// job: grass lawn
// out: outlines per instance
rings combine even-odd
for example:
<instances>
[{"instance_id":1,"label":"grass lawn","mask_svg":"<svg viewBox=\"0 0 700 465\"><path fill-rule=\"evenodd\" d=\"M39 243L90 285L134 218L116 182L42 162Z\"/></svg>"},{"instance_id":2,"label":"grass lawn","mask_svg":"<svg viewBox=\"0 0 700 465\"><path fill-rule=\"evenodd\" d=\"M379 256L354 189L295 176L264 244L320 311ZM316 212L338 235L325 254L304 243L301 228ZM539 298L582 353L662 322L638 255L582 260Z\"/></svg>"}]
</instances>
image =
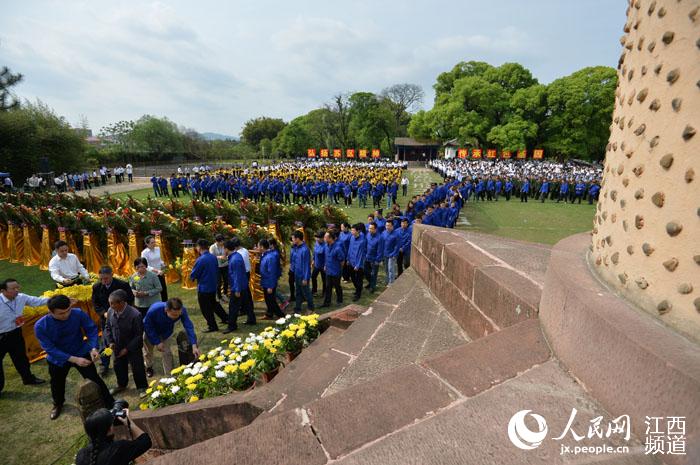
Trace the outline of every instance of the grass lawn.
<instances>
[{"instance_id":1,"label":"grass lawn","mask_svg":"<svg viewBox=\"0 0 700 465\"><path fill-rule=\"evenodd\" d=\"M507 203L504 198L499 198L499 202L470 202L463 208L458 222L457 229L480 232L527 241L549 244L554 244L565 237L577 233L588 231L592 229L595 205L581 204L568 204L549 201L543 203L531 200L526 203L521 203L519 199L513 198Z\"/></svg>"}]
</instances>

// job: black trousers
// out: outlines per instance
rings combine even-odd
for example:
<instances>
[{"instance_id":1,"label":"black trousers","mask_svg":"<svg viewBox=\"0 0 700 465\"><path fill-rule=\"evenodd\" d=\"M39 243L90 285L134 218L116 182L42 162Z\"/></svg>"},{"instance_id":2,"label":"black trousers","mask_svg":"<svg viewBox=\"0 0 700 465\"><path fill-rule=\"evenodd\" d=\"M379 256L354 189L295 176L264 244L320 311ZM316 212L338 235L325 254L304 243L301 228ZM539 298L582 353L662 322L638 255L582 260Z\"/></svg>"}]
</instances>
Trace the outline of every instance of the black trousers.
<instances>
[{"instance_id":1,"label":"black trousers","mask_svg":"<svg viewBox=\"0 0 700 465\"><path fill-rule=\"evenodd\" d=\"M228 328L233 330L237 329L237 321L239 314L246 312L247 318L246 324L256 324L256 319L252 305L249 305L249 297L245 294L250 294L250 289L246 289L239 293L241 295L237 297L235 292L231 292L229 303Z\"/></svg>"},{"instance_id":2,"label":"black trousers","mask_svg":"<svg viewBox=\"0 0 700 465\"><path fill-rule=\"evenodd\" d=\"M102 378L98 374L95 365L91 364L85 368L71 363L67 363L63 366L57 366L48 361L49 372L50 376L51 392L54 405L58 406L64 404L65 400L65 382L71 368L76 368L83 378L95 382L98 386L100 390L102 398L107 408L111 408L114 402L114 400ZM90 355L86 354L84 358L90 359Z\"/></svg>"},{"instance_id":3,"label":"black trousers","mask_svg":"<svg viewBox=\"0 0 700 465\"><path fill-rule=\"evenodd\" d=\"M397 276L400 276L403 272L406 269L410 267L410 253L408 254L403 253L405 252L400 251L397 258L397 269L398 273Z\"/></svg>"},{"instance_id":4,"label":"black trousers","mask_svg":"<svg viewBox=\"0 0 700 465\"><path fill-rule=\"evenodd\" d=\"M130 364L136 388L140 390L148 388L143 356L141 349L133 352L129 352L125 355L121 357L115 357L114 364L114 370L117 380L118 387L126 387L128 384L128 368Z\"/></svg>"},{"instance_id":5,"label":"black trousers","mask_svg":"<svg viewBox=\"0 0 700 465\"><path fill-rule=\"evenodd\" d=\"M218 330L218 325L215 318L215 313L223 321L227 321L228 316L216 299L216 293L214 292L208 293L198 292L197 296L199 305L202 313L207 323L209 329Z\"/></svg>"},{"instance_id":6,"label":"black trousers","mask_svg":"<svg viewBox=\"0 0 700 465\"><path fill-rule=\"evenodd\" d=\"M161 301L166 302L168 299L168 295L167 286L165 278L165 275L161 274L162 275L158 275L159 280L162 287L161 296Z\"/></svg>"},{"instance_id":7,"label":"black trousers","mask_svg":"<svg viewBox=\"0 0 700 465\"><path fill-rule=\"evenodd\" d=\"M342 277L344 281L350 281L351 279L351 275L352 267L346 262L342 269Z\"/></svg>"},{"instance_id":8,"label":"black trousers","mask_svg":"<svg viewBox=\"0 0 700 465\"><path fill-rule=\"evenodd\" d=\"M277 316L278 317L284 317L285 315L281 310L277 301L276 296L276 288L273 288L269 294L267 289L264 289L264 298L267 309L266 314L269 317Z\"/></svg>"},{"instance_id":9,"label":"black trousers","mask_svg":"<svg viewBox=\"0 0 700 465\"><path fill-rule=\"evenodd\" d=\"M340 280L340 276L331 276L327 275L326 278L327 282L326 291L324 298L324 305L330 305L333 290L335 289L337 302L340 305L343 301L343 293L341 284Z\"/></svg>"},{"instance_id":10,"label":"black trousers","mask_svg":"<svg viewBox=\"0 0 700 465\"><path fill-rule=\"evenodd\" d=\"M364 275L364 267L362 267L357 270L351 267L351 277L355 290L354 297L359 299L361 297L363 285Z\"/></svg>"},{"instance_id":11,"label":"black trousers","mask_svg":"<svg viewBox=\"0 0 700 465\"><path fill-rule=\"evenodd\" d=\"M288 271L288 281L290 292L290 299L289 297L290 302L296 301L295 300L295 277L294 273L290 271L289 273Z\"/></svg>"},{"instance_id":12,"label":"black trousers","mask_svg":"<svg viewBox=\"0 0 700 465\"><path fill-rule=\"evenodd\" d=\"M322 294L325 295L326 285L326 276L325 271L319 268L314 267L312 273L312 294L316 294L318 290L318 278L319 274L321 276L322 286Z\"/></svg>"},{"instance_id":13,"label":"black trousers","mask_svg":"<svg viewBox=\"0 0 700 465\"><path fill-rule=\"evenodd\" d=\"M5 355L9 353L14 366L17 371L20 375L24 383L31 382L34 378L30 368L30 364L26 355L24 339L20 328L0 334L0 393L3 390L5 381L3 367L3 362Z\"/></svg>"},{"instance_id":14,"label":"black trousers","mask_svg":"<svg viewBox=\"0 0 700 465\"><path fill-rule=\"evenodd\" d=\"M229 284L228 267L218 267L219 276L219 280L217 290L217 297L220 298L224 295L227 295L228 293Z\"/></svg>"}]
</instances>

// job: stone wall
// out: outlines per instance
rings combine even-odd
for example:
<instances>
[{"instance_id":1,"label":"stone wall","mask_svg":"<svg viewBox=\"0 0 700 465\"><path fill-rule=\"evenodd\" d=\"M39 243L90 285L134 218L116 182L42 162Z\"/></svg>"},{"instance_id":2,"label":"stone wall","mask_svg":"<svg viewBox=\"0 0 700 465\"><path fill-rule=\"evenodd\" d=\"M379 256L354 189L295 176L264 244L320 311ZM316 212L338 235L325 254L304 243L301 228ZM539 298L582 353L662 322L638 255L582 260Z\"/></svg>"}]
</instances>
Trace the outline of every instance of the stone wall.
<instances>
[{"instance_id":1,"label":"stone wall","mask_svg":"<svg viewBox=\"0 0 700 465\"><path fill-rule=\"evenodd\" d=\"M700 2L687 0L631 0L621 42L623 48L618 67L618 84L610 138L607 150L602 188L594 223L591 260L600 277L629 300L695 341L700 341L700 179L700 135L696 134L700 127Z\"/></svg>"},{"instance_id":2,"label":"stone wall","mask_svg":"<svg viewBox=\"0 0 700 465\"><path fill-rule=\"evenodd\" d=\"M541 287L526 275L467 239L464 232L429 226L415 225L413 231L411 265L430 290L471 339L477 339L531 318L537 318L538 308L541 295ZM491 242L498 242L500 238L493 238ZM524 246L523 254L529 253Z\"/></svg>"}]
</instances>

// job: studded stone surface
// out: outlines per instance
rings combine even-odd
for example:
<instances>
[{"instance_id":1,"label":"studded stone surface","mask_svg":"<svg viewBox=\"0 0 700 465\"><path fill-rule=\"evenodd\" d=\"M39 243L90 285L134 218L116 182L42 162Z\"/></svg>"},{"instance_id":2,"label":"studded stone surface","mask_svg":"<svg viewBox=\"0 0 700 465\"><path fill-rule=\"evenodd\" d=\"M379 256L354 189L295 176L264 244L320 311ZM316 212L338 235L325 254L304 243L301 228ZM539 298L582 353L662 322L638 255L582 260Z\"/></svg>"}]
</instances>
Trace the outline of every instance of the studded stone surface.
<instances>
[{"instance_id":1,"label":"studded stone surface","mask_svg":"<svg viewBox=\"0 0 700 465\"><path fill-rule=\"evenodd\" d=\"M700 15L697 1L657 0L630 0L621 40L622 50L618 68L618 85L600 199L593 230L591 263L601 277L630 300L696 341L700 341L700 267L696 258L700 252L700 183L694 177L700 166L700 76Z\"/></svg>"}]
</instances>

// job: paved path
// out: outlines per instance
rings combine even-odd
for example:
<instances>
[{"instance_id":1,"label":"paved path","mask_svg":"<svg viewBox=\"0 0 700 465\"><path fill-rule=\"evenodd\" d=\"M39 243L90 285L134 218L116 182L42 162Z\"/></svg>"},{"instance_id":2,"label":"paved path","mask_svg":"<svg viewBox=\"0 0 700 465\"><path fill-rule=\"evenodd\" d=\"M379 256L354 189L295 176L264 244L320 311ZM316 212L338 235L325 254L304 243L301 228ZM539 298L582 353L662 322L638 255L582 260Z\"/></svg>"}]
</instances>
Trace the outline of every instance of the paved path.
<instances>
[{"instance_id":1,"label":"paved path","mask_svg":"<svg viewBox=\"0 0 700 465\"><path fill-rule=\"evenodd\" d=\"M135 177L133 183L129 183L127 182L118 184L114 183L107 184L107 185L94 188L88 191L83 190L77 192L78 195L85 196L89 193L95 196L100 196L109 193L111 194L128 192L151 187L150 179L143 177Z\"/></svg>"}]
</instances>

